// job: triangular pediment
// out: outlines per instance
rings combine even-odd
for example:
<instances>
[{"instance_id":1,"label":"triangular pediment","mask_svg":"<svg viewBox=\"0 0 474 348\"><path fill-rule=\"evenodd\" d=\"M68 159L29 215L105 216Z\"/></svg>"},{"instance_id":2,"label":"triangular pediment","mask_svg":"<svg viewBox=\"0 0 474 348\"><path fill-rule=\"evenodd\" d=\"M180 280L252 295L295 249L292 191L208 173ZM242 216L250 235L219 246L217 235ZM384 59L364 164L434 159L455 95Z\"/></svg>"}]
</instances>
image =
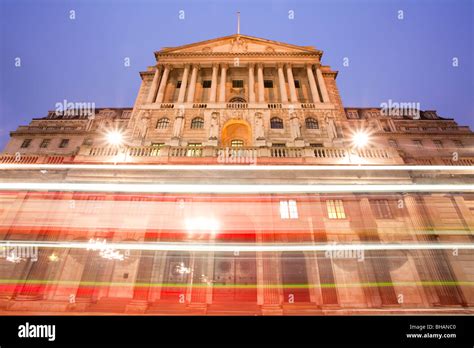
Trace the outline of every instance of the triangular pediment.
<instances>
[{"instance_id":1,"label":"triangular pediment","mask_svg":"<svg viewBox=\"0 0 474 348\"><path fill-rule=\"evenodd\" d=\"M321 52L310 46L300 46L244 35L235 34L230 36L223 37L190 44L176 47L170 47L164 48L156 53L160 54L201 53L285 53L311 53L315 54Z\"/></svg>"}]
</instances>

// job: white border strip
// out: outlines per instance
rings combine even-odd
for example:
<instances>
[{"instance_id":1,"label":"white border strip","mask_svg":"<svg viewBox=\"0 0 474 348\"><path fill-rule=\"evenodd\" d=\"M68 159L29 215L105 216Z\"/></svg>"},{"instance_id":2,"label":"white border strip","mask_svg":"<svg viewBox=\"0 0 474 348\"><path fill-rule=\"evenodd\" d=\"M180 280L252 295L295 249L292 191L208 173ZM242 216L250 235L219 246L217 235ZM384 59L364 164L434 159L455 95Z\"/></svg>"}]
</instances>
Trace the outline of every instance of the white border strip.
<instances>
[{"instance_id":1,"label":"white border strip","mask_svg":"<svg viewBox=\"0 0 474 348\"><path fill-rule=\"evenodd\" d=\"M143 165L131 163L127 165L99 164L0 164L0 170L36 170L49 169L53 170L68 169L118 170L145 170L149 171L164 170L189 170L222 171L329 171L339 170L360 171L372 170L379 171L393 170L398 171L408 170L415 171L471 171L474 175L474 166L458 166L436 165L354 165L254 165L177 165Z\"/></svg>"},{"instance_id":2,"label":"white border strip","mask_svg":"<svg viewBox=\"0 0 474 348\"><path fill-rule=\"evenodd\" d=\"M470 250L474 250L474 244L460 243L414 243L392 244L318 244L314 245L300 244L269 244L259 245L251 244L247 245L243 244L195 244L191 242L173 243L140 243L106 243L103 247L120 250L140 250L163 251L189 251L208 252L212 251L233 252L237 251L242 252L268 252L291 251L321 251L366 250ZM48 242L26 241L6 241L4 240L0 242L0 247L25 247L58 248L89 249L97 247L95 244L86 242Z\"/></svg>"},{"instance_id":3,"label":"white border strip","mask_svg":"<svg viewBox=\"0 0 474 348\"><path fill-rule=\"evenodd\" d=\"M339 185L329 184L304 185L300 184L260 184L256 185L240 184L143 184L117 183L67 183L61 182L33 183L29 182L23 183L12 182L8 183L0 183L0 190L13 191L64 191L87 192L112 192L135 193L226 193L239 194L262 193L341 193L364 192L474 192L474 185L464 184L388 184L384 185L368 184L343 184Z\"/></svg>"}]
</instances>

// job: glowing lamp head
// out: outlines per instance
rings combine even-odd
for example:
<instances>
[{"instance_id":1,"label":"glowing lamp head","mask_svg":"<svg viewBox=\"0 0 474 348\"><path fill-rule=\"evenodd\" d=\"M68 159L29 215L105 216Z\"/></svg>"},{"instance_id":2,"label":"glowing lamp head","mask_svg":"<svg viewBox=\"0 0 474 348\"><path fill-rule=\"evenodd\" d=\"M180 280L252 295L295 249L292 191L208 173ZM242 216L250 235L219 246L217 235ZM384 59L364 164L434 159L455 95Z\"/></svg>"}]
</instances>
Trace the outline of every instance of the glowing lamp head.
<instances>
[{"instance_id":1,"label":"glowing lamp head","mask_svg":"<svg viewBox=\"0 0 474 348\"><path fill-rule=\"evenodd\" d=\"M365 132L359 131L355 133L352 138L352 142L354 146L360 148L364 147L368 144L369 140L369 135Z\"/></svg>"},{"instance_id":2,"label":"glowing lamp head","mask_svg":"<svg viewBox=\"0 0 474 348\"><path fill-rule=\"evenodd\" d=\"M122 144L123 142L123 135L121 132L117 131L111 131L107 133L106 138L107 138L107 142L111 145L118 146Z\"/></svg>"}]
</instances>

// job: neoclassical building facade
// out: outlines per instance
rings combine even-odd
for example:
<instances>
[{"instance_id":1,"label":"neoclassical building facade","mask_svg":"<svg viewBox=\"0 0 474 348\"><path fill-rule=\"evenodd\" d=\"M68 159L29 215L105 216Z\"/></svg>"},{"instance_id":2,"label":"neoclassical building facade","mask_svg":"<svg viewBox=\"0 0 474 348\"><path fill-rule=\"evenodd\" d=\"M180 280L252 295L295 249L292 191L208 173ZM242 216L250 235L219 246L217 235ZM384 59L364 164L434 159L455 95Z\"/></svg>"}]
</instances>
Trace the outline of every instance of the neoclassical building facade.
<instances>
[{"instance_id":1,"label":"neoclassical building facade","mask_svg":"<svg viewBox=\"0 0 474 348\"><path fill-rule=\"evenodd\" d=\"M75 103L70 110L56 109L11 132L11 138L0 158L3 187L0 201L1 241L33 241L39 249L36 261L0 258L0 311L11 312L187 314L304 314L401 313L471 313L474 300L473 241L474 219L473 166L474 162L474 133L454 121L408 103L386 103L387 107L361 108L343 106L336 83L338 72L321 63L322 51L310 46L299 46L239 34L155 51L156 63L140 74L142 81L134 106L130 108L96 108L84 103ZM152 184L153 191L138 190L137 185ZM374 185L393 185L385 190L374 190ZM114 248L100 249L101 242L114 244ZM120 243L143 247L119 248ZM183 246L168 251L169 243Z\"/></svg>"}]
</instances>

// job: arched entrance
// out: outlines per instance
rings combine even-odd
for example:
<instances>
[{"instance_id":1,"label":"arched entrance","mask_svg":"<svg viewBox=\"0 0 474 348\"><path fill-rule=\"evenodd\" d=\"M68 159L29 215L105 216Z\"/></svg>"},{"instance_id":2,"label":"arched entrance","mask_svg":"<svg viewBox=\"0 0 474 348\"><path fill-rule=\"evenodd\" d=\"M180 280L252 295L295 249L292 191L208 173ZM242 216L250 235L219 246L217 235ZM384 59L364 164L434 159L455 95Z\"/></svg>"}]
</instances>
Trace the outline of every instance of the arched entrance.
<instances>
[{"instance_id":1,"label":"arched entrance","mask_svg":"<svg viewBox=\"0 0 474 348\"><path fill-rule=\"evenodd\" d=\"M223 146L230 147L237 143L241 146L252 146L252 132L249 123L243 120L228 120L224 125L222 129L221 138L221 142Z\"/></svg>"},{"instance_id":2,"label":"arched entrance","mask_svg":"<svg viewBox=\"0 0 474 348\"><path fill-rule=\"evenodd\" d=\"M288 303L293 303L310 302L310 296L308 287L308 281L305 255L301 252L283 252L281 257L282 271L282 280L284 287L284 302Z\"/></svg>"}]
</instances>

